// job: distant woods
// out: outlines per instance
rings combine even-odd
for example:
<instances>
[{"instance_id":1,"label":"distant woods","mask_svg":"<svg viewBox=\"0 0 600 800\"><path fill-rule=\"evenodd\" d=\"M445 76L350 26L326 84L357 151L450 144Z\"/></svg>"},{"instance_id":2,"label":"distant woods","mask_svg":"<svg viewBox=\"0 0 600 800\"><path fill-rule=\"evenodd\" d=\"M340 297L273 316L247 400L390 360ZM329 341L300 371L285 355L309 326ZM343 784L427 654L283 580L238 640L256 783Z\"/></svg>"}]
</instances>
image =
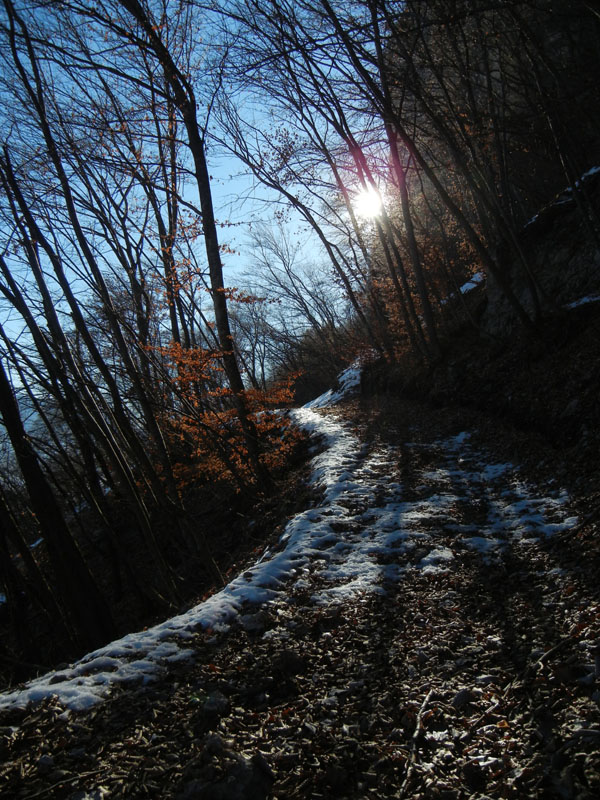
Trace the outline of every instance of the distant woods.
<instances>
[{"instance_id":1,"label":"distant woods","mask_svg":"<svg viewBox=\"0 0 600 800\"><path fill-rule=\"evenodd\" d=\"M268 410L324 389L339 369L362 352L377 353L392 362L407 353L425 362L438 358L453 315L464 315L459 287L475 273L483 273L502 290L524 328L533 329L550 306L520 248L518 233L526 221L566 186L572 187L592 238L600 236L598 220L578 178L599 159L599 16L587 2L460 2L456 0L345 2L208 1L3 2L0 24L2 135L0 151L0 412L4 429L0 482L0 623L7 632L1 666L41 660L38 628L57 629L68 653L101 644L126 624L115 597L135 597L139 608L175 608L182 600L181 564L196 564L215 583L221 579L202 518L215 497L250 498L268 490L295 443L295 433ZM230 225L214 206L211 164L227 155L233 173L245 170L268 199L261 224L254 223L243 244L247 274L226 280ZM528 303L515 294L508 261L528 286ZM358 200L368 189L382 200L370 217Z\"/></svg>"}]
</instances>

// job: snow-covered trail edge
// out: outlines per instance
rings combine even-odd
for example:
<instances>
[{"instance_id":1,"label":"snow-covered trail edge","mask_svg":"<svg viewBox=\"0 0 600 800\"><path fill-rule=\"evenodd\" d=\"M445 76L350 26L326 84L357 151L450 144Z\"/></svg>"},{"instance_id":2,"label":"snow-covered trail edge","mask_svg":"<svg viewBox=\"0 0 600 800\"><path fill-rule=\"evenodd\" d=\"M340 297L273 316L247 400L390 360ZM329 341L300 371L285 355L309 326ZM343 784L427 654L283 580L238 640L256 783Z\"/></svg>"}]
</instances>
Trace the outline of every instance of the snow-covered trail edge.
<instances>
[{"instance_id":1,"label":"snow-covered trail edge","mask_svg":"<svg viewBox=\"0 0 600 800\"><path fill-rule=\"evenodd\" d=\"M129 634L88 654L65 670L49 673L32 680L21 689L0 694L0 708L25 706L30 702L37 702L54 695L68 708L78 710L89 708L105 698L114 684L137 681L149 682L170 663L193 657L193 652L184 645L200 628L222 630L236 617L252 606L252 610L268 601L273 601L284 592L284 580L295 575L306 564L319 542L310 542L309 532L312 509L293 516L281 538L285 546L275 554L265 552L254 566L237 577L220 591L195 607L149 629ZM307 408L292 411L295 421L324 443L324 450L312 459L311 484L324 490L324 502L329 503L346 490L346 476L359 458L360 442L339 423Z\"/></svg>"},{"instance_id":2,"label":"snow-covered trail edge","mask_svg":"<svg viewBox=\"0 0 600 800\"><path fill-rule=\"evenodd\" d=\"M566 493L558 490L541 495L521 481L511 464L492 464L470 447L468 432L431 445L405 443L405 449L434 448L436 469L425 470L409 501L403 499L399 450L388 445L370 446L361 442L346 423L330 411L325 415L307 407L292 412L294 419L324 445L311 462L311 483L321 492L318 504L291 518L274 552L266 551L255 565L241 574L218 593L188 611L142 632L129 634L89 654L59 673L53 672L33 680L22 689L0 695L0 707L21 707L54 695L69 709L84 710L103 700L118 683L146 683L157 678L171 663L192 658L195 652L186 644L201 628L222 631L262 605L284 603L293 590L311 590L313 604L325 604L354 597L359 593L385 592L388 582L396 583L407 570L439 571L452 569L454 559L466 550L480 551L482 559L498 558L507 546L529 546L544 537L578 523L565 512ZM485 502L486 520L476 527L459 524L455 511L458 503Z\"/></svg>"}]
</instances>

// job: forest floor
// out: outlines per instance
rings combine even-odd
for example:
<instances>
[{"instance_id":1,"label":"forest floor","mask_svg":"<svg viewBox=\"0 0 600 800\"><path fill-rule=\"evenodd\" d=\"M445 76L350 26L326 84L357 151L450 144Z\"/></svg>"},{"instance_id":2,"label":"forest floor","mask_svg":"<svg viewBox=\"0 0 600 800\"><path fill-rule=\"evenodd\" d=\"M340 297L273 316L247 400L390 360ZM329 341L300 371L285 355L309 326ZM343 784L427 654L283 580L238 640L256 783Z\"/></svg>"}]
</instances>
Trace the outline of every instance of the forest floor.
<instances>
[{"instance_id":1,"label":"forest floor","mask_svg":"<svg viewBox=\"0 0 600 800\"><path fill-rule=\"evenodd\" d=\"M222 630L198 629L185 641L194 658L171 664L149 684L116 686L106 699L85 711L68 710L54 697L25 709L9 708L0 712L0 796L89 800L128 797L227 800L350 798L548 798L585 800L600 797L600 543L598 526L597 453L557 447L534 430L522 431L481 412L442 408L386 396L310 412L359 442L354 458L337 469L345 488L334 496L316 488L306 493L308 525L318 531L310 548L267 603L249 607ZM281 489L288 502L298 491L299 472ZM286 545L275 538L263 544L275 553Z\"/></svg>"}]
</instances>

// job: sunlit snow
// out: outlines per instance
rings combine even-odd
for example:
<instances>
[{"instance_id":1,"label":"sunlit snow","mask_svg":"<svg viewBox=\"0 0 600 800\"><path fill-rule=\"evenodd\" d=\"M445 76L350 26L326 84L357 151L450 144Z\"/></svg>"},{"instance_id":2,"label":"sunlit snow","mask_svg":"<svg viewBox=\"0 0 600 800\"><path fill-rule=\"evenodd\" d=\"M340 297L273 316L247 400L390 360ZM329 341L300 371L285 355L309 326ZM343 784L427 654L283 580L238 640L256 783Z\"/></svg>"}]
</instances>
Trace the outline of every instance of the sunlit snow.
<instances>
[{"instance_id":1,"label":"sunlit snow","mask_svg":"<svg viewBox=\"0 0 600 800\"><path fill-rule=\"evenodd\" d=\"M361 374L361 368L355 365L352 365L342 372L338 378L338 388L329 390L320 396L306 404L304 408L322 408L328 406L334 405L360 384Z\"/></svg>"}]
</instances>

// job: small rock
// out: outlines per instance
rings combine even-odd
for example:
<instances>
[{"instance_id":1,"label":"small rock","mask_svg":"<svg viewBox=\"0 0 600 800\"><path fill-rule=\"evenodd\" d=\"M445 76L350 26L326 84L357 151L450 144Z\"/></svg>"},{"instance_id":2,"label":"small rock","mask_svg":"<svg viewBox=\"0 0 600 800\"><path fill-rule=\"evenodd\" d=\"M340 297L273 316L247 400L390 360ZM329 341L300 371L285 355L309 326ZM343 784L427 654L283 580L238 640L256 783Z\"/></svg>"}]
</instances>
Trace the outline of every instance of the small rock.
<instances>
[{"instance_id":1,"label":"small rock","mask_svg":"<svg viewBox=\"0 0 600 800\"><path fill-rule=\"evenodd\" d=\"M223 694L223 693L217 690L208 697L204 703L202 709L204 713L208 715L221 717L228 713L230 706L229 700Z\"/></svg>"},{"instance_id":2,"label":"small rock","mask_svg":"<svg viewBox=\"0 0 600 800\"><path fill-rule=\"evenodd\" d=\"M264 610L257 611L259 612L242 615L239 619L241 627L248 633L256 635L262 634L273 625L273 621L270 615Z\"/></svg>"},{"instance_id":3,"label":"small rock","mask_svg":"<svg viewBox=\"0 0 600 800\"><path fill-rule=\"evenodd\" d=\"M487 781L487 776L485 771L477 762L470 762L463 766L462 771L465 781L470 788L474 790L480 790L484 788Z\"/></svg>"},{"instance_id":4,"label":"small rock","mask_svg":"<svg viewBox=\"0 0 600 800\"><path fill-rule=\"evenodd\" d=\"M219 781L210 783L200 779L195 779L187 783L176 796L177 800L266 800L270 792L275 777L262 754L258 753L249 760L237 755L232 764L226 767L225 774Z\"/></svg>"},{"instance_id":5,"label":"small rock","mask_svg":"<svg viewBox=\"0 0 600 800\"><path fill-rule=\"evenodd\" d=\"M210 755L219 755L225 752L226 748L225 742L219 734L215 733L210 733L205 738L203 743L206 752Z\"/></svg>"},{"instance_id":6,"label":"small rock","mask_svg":"<svg viewBox=\"0 0 600 800\"><path fill-rule=\"evenodd\" d=\"M54 765L54 757L48 754L44 754L37 759L36 767L40 775L44 775L49 773L53 769Z\"/></svg>"},{"instance_id":7,"label":"small rock","mask_svg":"<svg viewBox=\"0 0 600 800\"><path fill-rule=\"evenodd\" d=\"M469 688L465 687L457 692L451 702L452 706L457 710L461 710L464 708L475 699L475 695L473 693Z\"/></svg>"},{"instance_id":8,"label":"small rock","mask_svg":"<svg viewBox=\"0 0 600 800\"><path fill-rule=\"evenodd\" d=\"M301 674L305 671L306 667L305 661L300 655L292 650L287 649L282 651L275 657L275 667L285 675L290 676Z\"/></svg>"},{"instance_id":9,"label":"small rock","mask_svg":"<svg viewBox=\"0 0 600 800\"><path fill-rule=\"evenodd\" d=\"M79 790L69 795L68 800L102 800L108 796L108 790L103 787L98 787L98 788L88 791Z\"/></svg>"}]
</instances>

